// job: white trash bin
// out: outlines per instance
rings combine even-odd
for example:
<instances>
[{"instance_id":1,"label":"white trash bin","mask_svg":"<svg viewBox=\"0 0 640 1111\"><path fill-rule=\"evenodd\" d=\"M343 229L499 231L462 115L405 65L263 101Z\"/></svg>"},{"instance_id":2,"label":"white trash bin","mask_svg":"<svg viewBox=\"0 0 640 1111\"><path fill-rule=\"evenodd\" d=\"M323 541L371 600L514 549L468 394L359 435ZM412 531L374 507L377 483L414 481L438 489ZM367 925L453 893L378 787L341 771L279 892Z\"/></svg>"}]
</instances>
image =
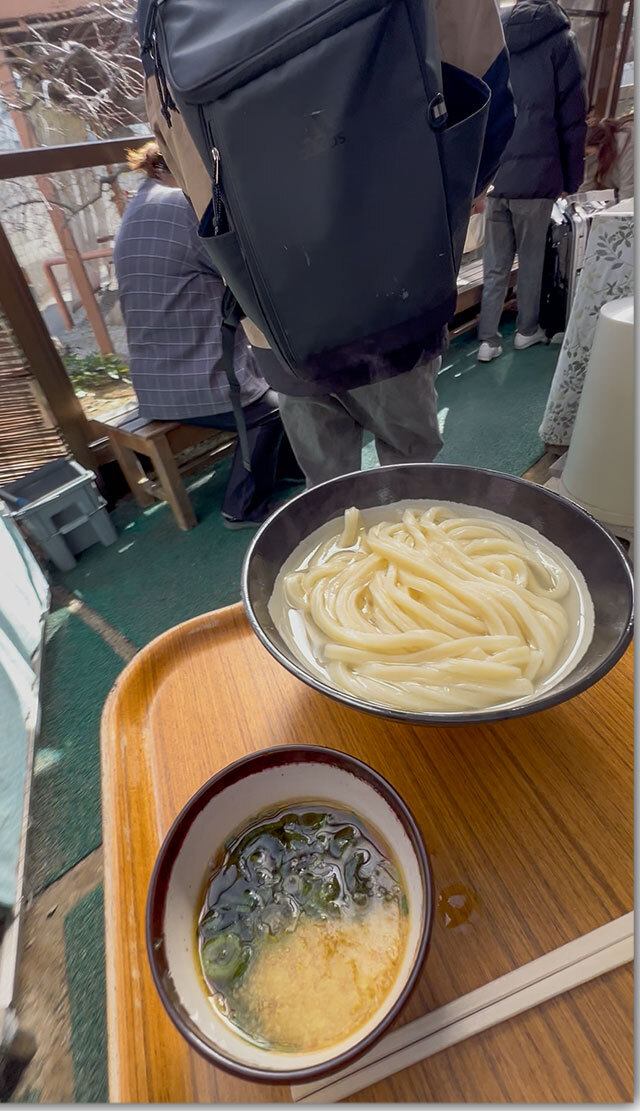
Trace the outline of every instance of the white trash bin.
<instances>
[{"instance_id":1,"label":"white trash bin","mask_svg":"<svg viewBox=\"0 0 640 1111\"><path fill-rule=\"evenodd\" d=\"M627 297L604 305L600 312L573 433L560 483L560 491L590 513L614 533L628 535L634 523L634 388L635 384L634 351L634 318L633 297Z\"/></svg>"}]
</instances>

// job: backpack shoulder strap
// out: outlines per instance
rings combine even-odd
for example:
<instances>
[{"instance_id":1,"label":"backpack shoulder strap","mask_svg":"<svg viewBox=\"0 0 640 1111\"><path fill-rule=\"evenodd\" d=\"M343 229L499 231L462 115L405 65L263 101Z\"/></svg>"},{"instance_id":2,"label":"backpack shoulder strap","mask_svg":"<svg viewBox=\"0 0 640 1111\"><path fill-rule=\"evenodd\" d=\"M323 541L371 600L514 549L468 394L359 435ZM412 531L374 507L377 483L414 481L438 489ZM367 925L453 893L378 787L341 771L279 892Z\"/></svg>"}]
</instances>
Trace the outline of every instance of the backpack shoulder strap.
<instances>
[{"instance_id":1,"label":"backpack shoulder strap","mask_svg":"<svg viewBox=\"0 0 640 1111\"><path fill-rule=\"evenodd\" d=\"M240 398L241 394L241 388L235 372L234 361L235 340L238 326L243 318L244 314L231 290L226 285L222 303L222 323L221 327L222 345L222 361L229 384L231 397L232 408L237 430L243 463L246 470L251 472L251 466L246 424Z\"/></svg>"}]
</instances>

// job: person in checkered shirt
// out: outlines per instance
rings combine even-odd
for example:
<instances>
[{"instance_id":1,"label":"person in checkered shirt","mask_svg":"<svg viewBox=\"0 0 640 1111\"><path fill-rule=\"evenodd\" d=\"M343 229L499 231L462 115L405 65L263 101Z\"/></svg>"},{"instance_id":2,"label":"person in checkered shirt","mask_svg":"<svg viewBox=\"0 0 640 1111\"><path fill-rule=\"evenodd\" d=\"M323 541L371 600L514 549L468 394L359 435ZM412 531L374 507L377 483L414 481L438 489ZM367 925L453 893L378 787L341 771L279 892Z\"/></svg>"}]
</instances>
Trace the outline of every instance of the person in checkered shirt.
<instances>
[{"instance_id":1,"label":"person in checkered shirt","mask_svg":"<svg viewBox=\"0 0 640 1111\"><path fill-rule=\"evenodd\" d=\"M197 215L171 175L155 142L150 143L130 155L130 167L145 172L146 179L126 209L114 247L114 261L128 343L130 372L141 415L149 419L176 420L200 426L226 430L235 429L229 385L222 361L222 303L224 284L199 240ZM281 421L277 395L259 374L246 334L239 328L235 339L234 370L239 383L250 452L251 472L244 468L239 445L236 450L221 512L227 528L256 526L268 515L270 500L280 480L304 481L303 476L291 449Z\"/></svg>"}]
</instances>

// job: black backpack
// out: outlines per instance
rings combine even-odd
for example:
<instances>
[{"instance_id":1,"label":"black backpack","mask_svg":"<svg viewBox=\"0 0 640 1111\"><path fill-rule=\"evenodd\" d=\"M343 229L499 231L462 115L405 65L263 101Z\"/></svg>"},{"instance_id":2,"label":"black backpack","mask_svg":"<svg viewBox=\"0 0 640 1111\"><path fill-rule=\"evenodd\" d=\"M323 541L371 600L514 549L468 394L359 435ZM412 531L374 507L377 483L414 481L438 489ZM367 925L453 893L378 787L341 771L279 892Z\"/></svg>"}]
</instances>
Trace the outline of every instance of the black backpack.
<instances>
[{"instance_id":1,"label":"black backpack","mask_svg":"<svg viewBox=\"0 0 640 1111\"><path fill-rule=\"evenodd\" d=\"M178 109L212 177L212 200L199 228L211 258L246 315L262 330L277 357L266 377L279 392L302 395L348 389L413 368L420 356L442 350L444 328L453 315L456 301L456 278L475 189L490 96L486 83L441 61L433 0L141 0L139 15L143 53L153 62L167 123ZM234 322L227 303L227 324Z\"/></svg>"}]
</instances>

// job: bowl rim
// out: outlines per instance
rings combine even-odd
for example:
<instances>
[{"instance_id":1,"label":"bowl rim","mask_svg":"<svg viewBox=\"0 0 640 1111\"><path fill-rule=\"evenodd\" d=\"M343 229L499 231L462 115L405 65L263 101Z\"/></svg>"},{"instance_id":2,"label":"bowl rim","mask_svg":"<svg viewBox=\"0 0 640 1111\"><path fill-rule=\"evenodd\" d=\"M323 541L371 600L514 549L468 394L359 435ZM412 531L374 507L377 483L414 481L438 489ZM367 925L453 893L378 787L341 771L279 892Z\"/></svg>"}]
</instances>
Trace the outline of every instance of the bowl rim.
<instances>
[{"instance_id":1,"label":"bowl rim","mask_svg":"<svg viewBox=\"0 0 640 1111\"><path fill-rule=\"evenodd\" d=\"M262 1083L289 1084L318 1079L332 1074L359 1057L373 1046L402 1010L418 981L430 945L435 909L433 873L422 835L413 815L399 793L382 774L363 761L341 750L317 745L275 745L246 755L224 767L201 786L181 809L164 838L156 858L149 885L145 910L145 940L152 978L167 1014L189 1045L213 1065L241 1078ZM188 832L196 817L220 791L254 773L278 765L306 762L324 763L339 767L365 780L387 803L398 817L414 851L424 887L424 905L419 944L411 970L397 998L374 1029L347 1050L324 1062L302 1068L272 1070L236 1061L212 1046L191 1029L178 1010L165 982L168 967L162 931L163 915L171 872ZM156 944L158 938L162 939L161 946Z\"/></svg>"},{"instance_id":2,"label":"bowl rim","mask_svg":"<svg viewBox=\"0 0 640 1111\"><path fill-rule=\"evenodd\" d=\"M521 477L485 468L435 462L431 463L404 463L375 468L376 471L388 472L414 468L462 471L505 479L514 484L533 488L548 499L562 503L568 510L597 529L617 552L626 575L628 590L628 612L625 625L617 643L594 670L560 690L556 686L536 699L517 705L470 711L415 712L363 701L345 691L341 691L308 672L301 664L287 658L266 634L255 613L249 591L249 568L255 551L263 534L274 525L277 518L297 501L311 492L369 472L357 471L326 480L286 501L257 530L245 554L241 574L241 597L245 613L254 632L267 651L288 671L305 684L332 699L359 711L392 720L427 726L469 725L528 716L556 706L587 690L605 676L621 658L632 639L634 623L634 582L631 561L616 537L598 520L576 503L555 492Z\"/></svg>"}]
</instances>

